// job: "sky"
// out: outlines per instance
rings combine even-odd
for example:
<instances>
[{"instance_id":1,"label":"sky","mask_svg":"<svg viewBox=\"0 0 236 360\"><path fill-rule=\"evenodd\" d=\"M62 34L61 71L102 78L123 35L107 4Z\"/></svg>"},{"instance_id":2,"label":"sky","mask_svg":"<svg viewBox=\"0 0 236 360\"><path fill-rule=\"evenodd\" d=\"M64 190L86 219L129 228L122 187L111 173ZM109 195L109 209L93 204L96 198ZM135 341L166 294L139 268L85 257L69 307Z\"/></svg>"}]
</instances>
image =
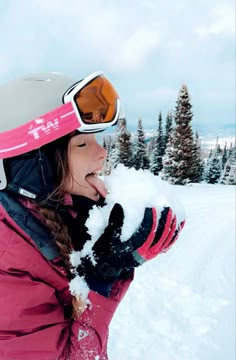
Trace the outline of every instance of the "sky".
<instances>
[{"instance_id":1,"label":"sky","mask_svg":"<svg viewBox=\"0 0 236 360\"><path fill-rule=\"evenodd\" d=\"M0 0L0 84L21 75L38 72L58 71L79 80L94 71L102 70L117 88L126 112L129 128L137 127L138 119L142 117L144 128L157 128L158 113L162 112L164 119L169 110L174 109L179 91L183 83L187 84L191 99L194 114L193 123L196 128L204 126L216 130L221 127L227 128L235 122L235 0L164 0L88 0L84 1L74 0Z\"/></svg>"}]
</instances>

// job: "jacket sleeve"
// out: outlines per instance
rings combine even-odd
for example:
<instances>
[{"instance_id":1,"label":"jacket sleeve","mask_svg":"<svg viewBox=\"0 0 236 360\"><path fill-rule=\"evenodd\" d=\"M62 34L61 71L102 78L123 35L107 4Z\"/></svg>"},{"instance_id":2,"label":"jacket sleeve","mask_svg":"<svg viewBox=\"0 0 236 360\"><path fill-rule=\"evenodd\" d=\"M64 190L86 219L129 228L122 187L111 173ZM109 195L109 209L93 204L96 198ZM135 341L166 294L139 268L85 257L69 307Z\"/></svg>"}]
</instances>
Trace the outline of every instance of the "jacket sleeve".
<instances>
[{"instance_id":1,"label":"jacket sleeve","mask_svg":"<svg viewBox=\"0 0 236 360\"><path fill-rule=\"evenodd\" d=\"M21 269L20 263L22 262L21 258L14 253L6 252L0 253L0 262L9 264L14 263L14 268L9 265L7 270L0 268L0 284L1 288L0 297L0 359L5 360L91 360L99 359L101 354L105 352L104 348L108 334L108 327L114 313L120 301L127 289L131 280L116 283L113 294L109 299L91 291L89 295L90 305L84 312L78 320L72 322L64 319L64 308L59 302L57 298L55 289L49 283L41 281Z\"/></svg>"}]
</instances>

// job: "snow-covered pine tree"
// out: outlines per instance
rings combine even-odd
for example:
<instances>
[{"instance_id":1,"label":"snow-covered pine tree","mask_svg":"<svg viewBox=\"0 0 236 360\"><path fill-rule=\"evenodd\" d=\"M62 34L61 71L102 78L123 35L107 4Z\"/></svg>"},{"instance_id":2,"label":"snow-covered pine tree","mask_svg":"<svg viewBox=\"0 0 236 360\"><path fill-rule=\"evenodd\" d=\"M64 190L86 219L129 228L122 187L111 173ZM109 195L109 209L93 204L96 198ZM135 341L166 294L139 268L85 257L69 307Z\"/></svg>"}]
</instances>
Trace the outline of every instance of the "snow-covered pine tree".
<instances>
[{"instance_id":1,"label":"snow-covered pine tree","mask_svg":"<svg viewBox=\"0 0 236 360\"><path fill-rule=\"evenodd\" d=\"M119 162L123 164L127 167L131 167L132 165L132 151L131 134L128 130L127 128L127 124L126 119L121 119L118 124L117 138L117 142L116 145L118 146L119 156Z\"/></svg>"},{"instance_id":2,"label":"snow-covered pine tree","mask_svg":"<svg viewBox=\"0 0 236 360\"><path fill-rule=\"evenodd\" d=\"M195 134L195 139L193 147L193 174L195 174L195 177L193 177L192 181L196 183L200 182L203 180L204 166L204 162L202 156L201 144L197 130Z\"/></svg>"},{"instance_id":3,"label":"snow-covered pine tree","mask_svg":"<svg viewBox=\"0 0 236 360\"><path fill-rule=\"evenodd\" d=\"M205 159L204 164L203 180L207 181L206 180L206 176L208 172L209 167L213 156L213 149L211 148L210 147L209 152Z\"/></svg>"},{"instance_id":4,"label":"snow-covered pine tree","mask_svg":"<svg viewBox=\"0 0 236 360\"><path fill-rule=\"evenodd\" d=\"M221 184L228 185L229 175L230 175L231 167L229 161L230 160L228 160L225 165L219 182Z\"/></svg>"},{"instance_id":5,"label":"snow-covered pine tree","mask_svg":"<svg viewBox=\"0 0 236 360\"><path fill-rule=\"evenodd\" d=\"M110 165L111 169L115 168L119 163L119 152L117 144L117 140L115 136L114 141L112 145L109 157Z\"/></svg>"},{"instance_id":6,"label":"snow-covered pine tree","mask_svg":"<svg viewBox=\"0 0 236 360\"><path fill-rule=\"evenodd\" d=\"M228 158L227 145L226 141L225 143L222 154L222 169L224 169L226 163Z\"/></svg>"},{"instance_id":7,"label":"snow-covered pine tree","mask_svg":"<svg viewBox=\"0 0 236 360\"><path fill-rule=\"evenodd\" d=\"M231 164L230 167L230 169L228 177L228 183L226 184L231 185L236 185L236 164Z\"/></svg>"},{"instance_id":8,"label":"snow-covered pine tree","mask_svg":"<svg viewBox=\"0 0 236 360\"><path fill-rule=\"evenodd\" d=\"M154 134L149 140L147 143L147 155L149 159L151 159L152 154L154 150L156 142L156 138L157 138Z\"/></svg>"},{"instance_id":9,"label":"snow-covered pine tree","mask_svg":"<svg viewBox=\"0 0 236 360\"><path fill-rule=\"evenodd\" d=\"M138 126L134 141L133 151L132 160L133 166L136 170L141 169L148 169L149 167L149 160L147 154L147 146L145 142L145 138L144 131L141 118L138 121Z\"/></svg>"},{"instance_id":10,"label":"snow-covered pine tree","mask_svg":"<svg viewBox=\"0 0 236 360\"><path fill-rule=\"evenodd\" d=\"M104 136L103 139L103 145L102 145L104 149L108 150L107 149L107 141L108 141Z\"/></svg>"},{"instance_id":11,"label":"snow-covered pine tree","mask_svg":"<svg viewBox=\"0 0 236 360\"><path fill-rule=\"evenodd\" d=\"M230 146L227 150L227 159L232 155L230 154L234 151L235 145L234 143L234 147L232 142L231 141Z\"/></svg>"},{"instance_id":12,"label":"snow-covered pine tree","mask_svg":"<svg viewBox=\"0 0 236 360\"><path fill-rule=\"evenodd\" d=\"M218 155L221 159L222 161L222 158L223 150L222 150L220 145L219 142L219 138L217 135L216 144L215 150L217 157Z\"/></svg>"},{"instance_id":13,"label":"snow-covered pine tree","mask_svg":"<svg viewBox=\"0 0 236 360\"><path fill-rule=\"evenodd\" d=\"M207 183L214 184L218 183L221 176L222 170L222 151L218 142L218 136L217 138L215 147L216 148L211 151L210 156L207 161L207 166L205 174L205 179Z\"/></svg>"},{"instance_id":14,"label":"snow-covered pine tree","mask_svg":"<svg viewBox=\"0 0 236 360\"><path fill-rule=\"evenodd\" d=\"M169 135L168 141L166 147L165 153L163 157L163 166L162 170L159 175L160 175L162 179L174 184L175 182L174 172L176 168L177 163L176 165L173 155L174 146L173 137L173 132L174 134L173 128L171 132Z\"/></svg>"},{"instance_id":15,"label":"snow-covered pine tree","mask_svg":"<svg viewBox=\"0 0 236 360\"><path fill-rule=\"evenodd\" d=\"M219 180L221 175L221 162L219 158L215 154L212 158L210 165L206 174L206 182L211 184L215 184L218 183Z\"/></svg>"},{"instance_id":16,"label":"snow-covered pine tree","mask_svg":"<svg viewBox=\"0 0 236 360\"><path fill-rule=\"evenodd\" d=\"M107 135L109 136L103 137L103 146L107 151L107 156L105 160L104 161L103 170L103 174L105 175L109 175L113 167L111 161L111 153L114 139L113 141L113 139L111 135Z\"/></svg>"},{"instance_id":17,"label":"snow-covered pine tree","mask_svg":"<svg viewBox=\"0 0 236 360\"><path fill-rule=\"evenodd\" d=\"M167 114L165 128L165 132L163 137L164 143L164 154L166 149L166 148L169 138L171 132L173 127L173 113L171 109Z\"/></svg>"},{"instance_id":18,"label":"snow-covered pine tree","mask_svg":"<svg viewBox=\"0 0 236 360\"><path fill-rule=\"evenodd\" d=\"M181 88L178 96L174 118L175 122L175 126L172 133L171 138L167 145L166 153L163 159L163 167L162 176L170 182L174 184L184 184L195 181L197 176L196 171L196 167L194 161L196 151L192 129L191 122L193 115L191 108L190 98L187 87L185 83Z\"/></svg>"},{"instance_id":19,"label":"snow-covered pine tree","mask_svg":"<svg viewBox=\"0 0 236 360\"><path fill-rule=\"evenodd\" d=\"M104 168L106 169L108 175L109 173L110 175L111 170L116 167L119 163L120 162L120 158L118 142L118 127L117 125L115 133L112 135L110 135L108 143L109 143L109 148L110 149L106 148L108 150L108 154Z\"/></svg>"},{"instance_id":20,"label":"snow-covered pine tree","mask_svg":"<svg viewBox=\"0 0 236 360\"><path fill-rule=\"evenodd\" d=\"M162 169L162 161L165 149L164 137L163 133L162 116L161 111L158 118L158 129L157 136L152 154L151 155L150 166L150 170L154 175L158 175L159 173Z\"/></svg>"},{"instance_id":21,"label":"snow-covered pine tree","mask_svg":"<svg viewBox=\"0 0 236 360\"><path fill-rule=\"evenodd\" d=\"M230 154L225 164L224 169L221 176L220 181L221 184L230 185L236 185L236 146L232 147L231 148Z\"/></svg>"},{"instance_id":22,"label":"snow-covered pine tree","mask_svg":"<svg viewBox=\"0 0 236 360\"><path fill-rule=\"evenodd\" d=\"M208 155L208 159L210 159L213 155L213 149L211 147Z\"/></svg>"}]
</instances>

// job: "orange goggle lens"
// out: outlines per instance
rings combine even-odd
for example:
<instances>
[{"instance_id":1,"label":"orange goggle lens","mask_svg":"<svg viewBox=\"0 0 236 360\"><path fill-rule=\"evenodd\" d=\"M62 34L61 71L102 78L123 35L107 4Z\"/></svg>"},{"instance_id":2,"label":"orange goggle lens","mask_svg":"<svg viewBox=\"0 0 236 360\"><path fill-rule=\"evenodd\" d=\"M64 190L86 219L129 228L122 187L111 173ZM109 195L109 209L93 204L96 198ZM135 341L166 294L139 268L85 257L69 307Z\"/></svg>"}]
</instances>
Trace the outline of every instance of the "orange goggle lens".
<instances>
[{"instance_id":1,"label":"orange goggle lens","mask_svg":"<svg viewBox=\"0 0 236 360\"><path fill-rule=\"evenodd\" d=\"M98 76L90 82L84 87L76 94L74 99L81 117L84 123L89 124L104 123L108 123L113 121L116 115L117 111L117 103L118 95L116 91L112 85L106 78L102 76Z\"/></svg>"}]
</instances>

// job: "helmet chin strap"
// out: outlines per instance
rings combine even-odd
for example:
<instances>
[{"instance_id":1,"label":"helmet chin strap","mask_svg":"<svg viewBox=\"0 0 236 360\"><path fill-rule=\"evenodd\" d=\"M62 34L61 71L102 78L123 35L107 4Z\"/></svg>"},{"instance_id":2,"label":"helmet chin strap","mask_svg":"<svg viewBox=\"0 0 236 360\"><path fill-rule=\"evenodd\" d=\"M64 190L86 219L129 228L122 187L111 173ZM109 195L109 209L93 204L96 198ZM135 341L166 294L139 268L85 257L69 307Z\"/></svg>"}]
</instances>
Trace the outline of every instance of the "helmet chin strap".
<instances>
[{"instance_id":1,"label":"helmet chin strap","mask_svg":"<svg viewBox=\"0 0 236 360\"><path fill-rule=\"evenodd\" d=\"M0 190L1 190L5 189L7 185L7 181L6 177L3 163L3 159L0 159Z\"/></svg>"}]
</instances>

